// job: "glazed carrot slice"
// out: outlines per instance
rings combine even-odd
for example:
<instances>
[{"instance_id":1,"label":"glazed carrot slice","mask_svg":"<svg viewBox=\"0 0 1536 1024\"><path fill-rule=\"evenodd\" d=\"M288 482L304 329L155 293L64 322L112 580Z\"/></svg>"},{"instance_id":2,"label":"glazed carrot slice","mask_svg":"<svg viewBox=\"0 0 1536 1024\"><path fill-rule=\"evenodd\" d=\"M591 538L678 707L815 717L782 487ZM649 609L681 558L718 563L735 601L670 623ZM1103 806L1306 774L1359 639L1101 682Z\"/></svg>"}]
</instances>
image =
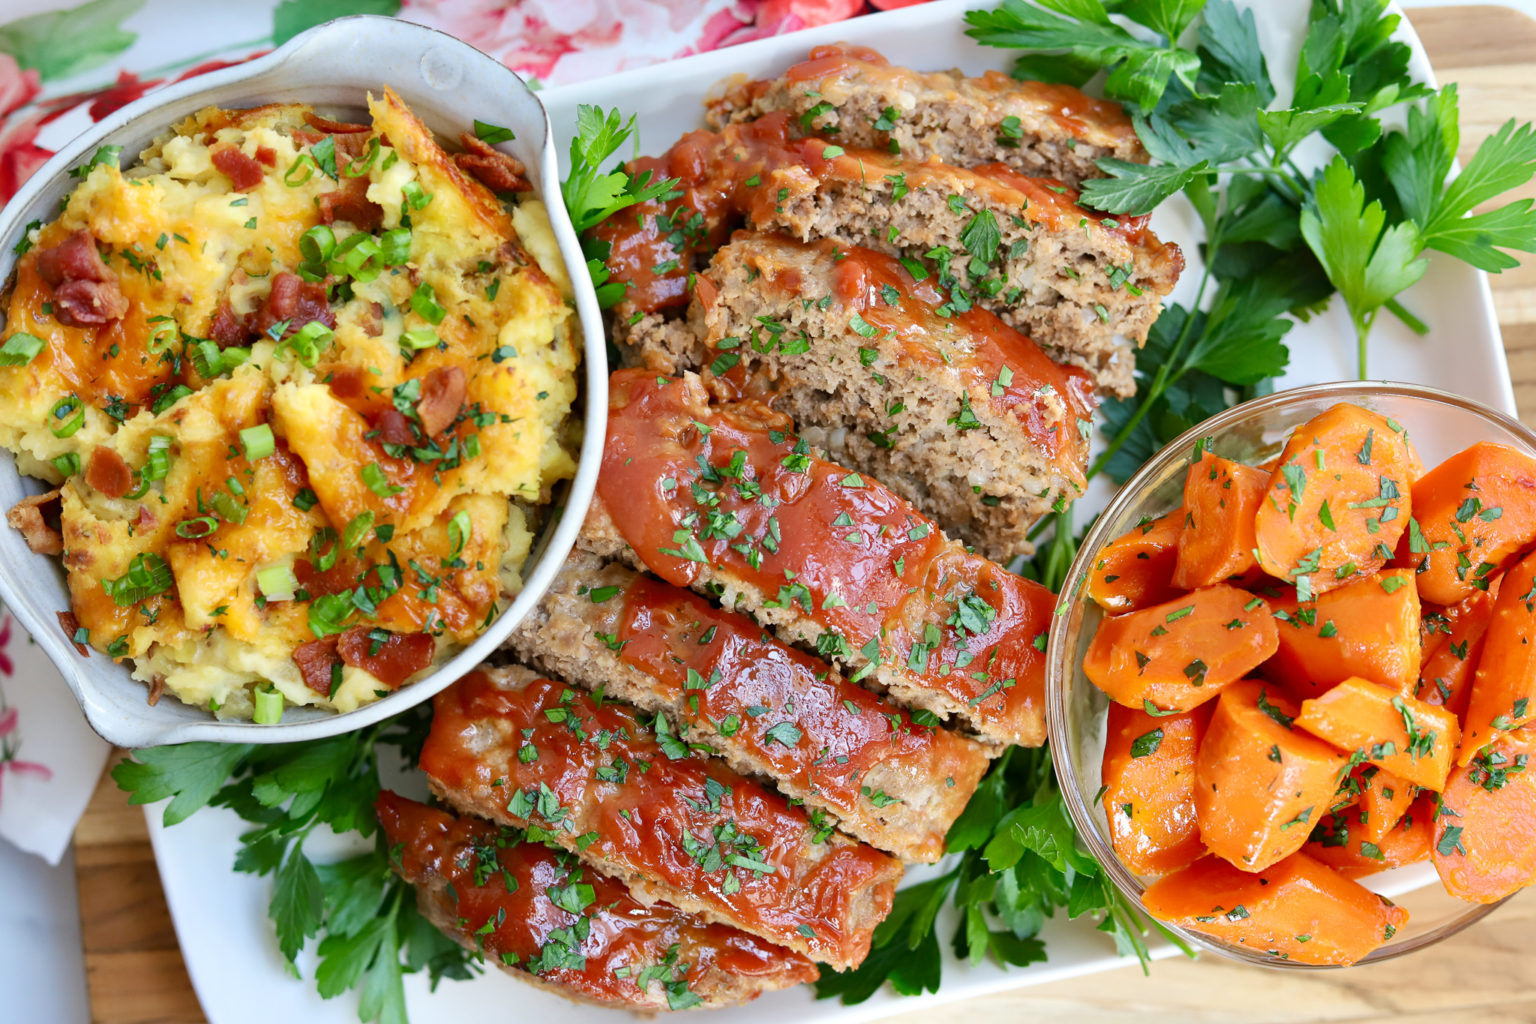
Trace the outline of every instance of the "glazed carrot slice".
<instances>
[{"instance_id":1,"label":"glazed carrot slice","mask_svg":"<svg viewBox=\"0 0 1536 1024\"><path fill-rule=\"evenodd\" d=\"M1420 672L1420 604L1409 570L1390 569L1319 595L1315 602L1300 606L1292 595L1272 600L1278 625L1278 649L1265 668L1265 674L1304 696L1316 696L1347 677L1359 676L1401 692L1411 692Z\"/></svg>"},{"instance_id":2,"label":"glazed carrot slice","mask_svg":"<svg viewBox=\"0 0 1536 1024\"><path fill-rule=\"evenodd\" d=\"M1183 520L1182 510L1152 519L1148 519L1104 547L1100 552L1086 585L1087 595L1108 613L1117 614L1135 610L1172 599L1178 592L1171 584Z\"/></svg>"},{"instance_id":3,"label":"glazed carrot slice","mask_svg":"<svg viewBox=\"0 0 1536 1024\"><path fill-rule=\"evenodd\" d=\"M1345 756L1324 742L1293 728L1296 705L1272 686L1246 680L1224 689L1197 754L1195 801L1202 839L1212 852L1246 871L1259 871L1292 854L1305 843L1312 827L1329 810L1347 762Z\"/></svg>"},{"instance_id":4,"label":"glazed carrot slice","mask_svg":"<svg viewBox=\"0 0 1536 1024\"><path fill-rule=\"evenodd\" d=\"M1406 564L1417 570L1417 587L1425 600L1447 605L1461 601L1479 589L1485 589L1488 577L1500 571L1521 551L1536 541L1536 458L1501 444L1480 442L1442 462L1412 486L1413 524L1410 529Z\"/></svg>"},{"instance_id":5,"label":"glazed carrot slice","mask_svg":"<svg viewBox=\"0 0 1536 1024\"><path fill-rule=\"evenodd\" d=\"M1190 590L1256 573L1254 518L1268 485L1268 475L1261 470L1205 452L1188 470L1183 495L1184 515L1173 580L1174 587Z\"/></svg>"},{"instance_id":6,"label":"glazed carrot slice","mask_svg":"<svg viewBox=\"0 0 1536 1024\"><path fill-rule=\"evenodd\" d=\"M1276 640L1275 625L1266 601L1229 585L1216 585L1146 609L1105 619L1100 625L1082 662L1086 677L1116 701L1132 708L1144 708L1147 701L1162 711L1187 711L1218 694L1222 687L1244 676L1275 652Z\"/></svg>"},{"instance_id":7,"label":"glazed carrot slice","mask_svg":"<svg viewBox=\"0 0 1536 1024\"><path fill-rule=\"evenodd\" d=\"M1273 473L1254 522L1259 566L1268 574L1295 583L1303 600L1375 571L1394 557L1396 544L1406 528L1413 508L1408 484L1414 457L1405 433L1392 421L1356 406L1341 403L1297 428L1286 445L1280 467Z\"/></svg>"},{"instance_id":8,"label":"glazed carrot slice","mask_svg":"<svg viewBox=\"0 0 1536 1024\"><path fill-rule=\"evenodd\" d=\"M1496 596L1502 576L1494 579L1489 592L1477 591L1442 614L1446 632L1437 635L1437 643L1425 652L1414 695L1429 704L1442 706L1464 720L1467 711L1475 670L1480 659L1488 626L1491 621Z\"/></svg>"},{"instance_id":9,"label":"glazed carrot slice","mask_svg":"<svg viewBox=\"0 0 1536 1024\"><path fill-rule=\"evenodd\" d=\"M1536 717L1536 554L1531 554L1509 569L1502 581L1483 640L1483 647L1470 691L1465 717L1466 727L1458 762L1467 765L1478 750L1502 733L1518 728Z\"/></svg>"},{"instance_id":10,"label":"glazed carrot slice","mask_svg":"<svg viewBox=\"0 0 1536 1024\"><path fill-rule=\"evenodd\" d=\"M1418 793L1417 787L1398 776L1375 765L1360 765L1352 770L1350 780L1347 784L1351 788L1358 786L1360 791L1357 806L1359 821L1364 836L1367 840L1378 841L1390 831L1408 812Z\"/></svg>"},{"instance_id":11,"label":"glazed carrot slice","mask_svg":"<svg viewBox=\"0 0 1536 1024\"><path fill-rule=\"evenodd\" d=\"M1303 701L1295 725L1343 750L1352 751L1358 760L1370 762L1417 786L1440 792L1452 765L1460 733L1459 722L1450 712L1357 677L1344 680L1319 697Z\"/></svg>"},{"instance_id":12,"label":"glazed carrot slice","mask_svg":"<svg viewBox=\"0 0 1536 1024\"><path fill-rule=\"evenodd\" d=\"M1536 877L1536 772L1530 768L1531 755L1536 751L1536 730L1520 729L1501 736L1476 755L1469 765L1456 768L1451 774L1434 821L1434 841L1431 858L1445 888L1453 895L1472 902L1493 902L1530 884Z\"/></svg>"},{"instance_id":13,"label":"glazed carrot slice","mask_svg":"<svg viewBox=\"0 0 1536 1024\"><path fill-rule=\"evenodd\" d=\"M1315 830L1302 852L1333 868L1346 877L1356 878L1421 861L1429 856L1433 831L1431 823L1434 807L1433 798L1426 795L1420 798L1382 834L1373 835L1361 819L1366 813L1358 807L1328 816Z\"/></svg>"},{"instance_id":14,"label":"glazed carrot slice","mask_svg":"<svg viewBox=\"0 0 1536 1024\"><path fill-rule=\"evenodd\" d=\"M1143 905L1153 917L1280 959L1312 964L1348 965L1361 959L1392 937L1409 919L1406 911L1307 855L1298 853L1259 873L1246 873L1214 857L1207 857L1152 884L1143 895Z\"/></svg>"},{"instance_id":15,"label":"glazed carrot slice","mask_svg":"<svg viewBox=\"0 0 1536 1024\"><path fill-rule=\"evenodd\" d=\"M1129 869L1139 874L1161 875L1185 866L1205 853L1196 817L1194 799L1196 754L1210 716L1211 704L1185 713L1157 717L1113 703L1108 710L1106 746L1102 764L1103 803L1115 852Z\"/></svg>"}]
</instances>

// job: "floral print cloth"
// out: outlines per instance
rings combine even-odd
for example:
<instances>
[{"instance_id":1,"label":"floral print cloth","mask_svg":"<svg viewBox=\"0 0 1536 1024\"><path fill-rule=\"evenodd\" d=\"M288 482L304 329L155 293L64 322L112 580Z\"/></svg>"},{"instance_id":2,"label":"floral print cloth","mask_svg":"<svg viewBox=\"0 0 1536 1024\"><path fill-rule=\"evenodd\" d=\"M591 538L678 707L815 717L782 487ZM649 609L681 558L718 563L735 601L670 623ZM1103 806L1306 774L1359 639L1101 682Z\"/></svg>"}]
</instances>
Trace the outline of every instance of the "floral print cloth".
<instances>
[{"instance_id":1,"label":"floral print cloth","mask_svg":"<svg viewBox=\"0 0 1536 1024\"><path fill-rule=\"evenodd\" d=\"M333 18L363 13L395 16L445 31L488 53L536 84L565 84L880 10L908 6L924 0L245 0L237 6L211 8L181 0L95 0L75 5L55 0L14 0L26 16L0 24L0 203L8 201L57 149L91 124L162 85L258 57L307 28ZM59 674L8 615L0 610L0 836L57 863L99 777L108 747L91 733ZM17 9L6 0L0 18Z\"/></svg>"}]
</instances>

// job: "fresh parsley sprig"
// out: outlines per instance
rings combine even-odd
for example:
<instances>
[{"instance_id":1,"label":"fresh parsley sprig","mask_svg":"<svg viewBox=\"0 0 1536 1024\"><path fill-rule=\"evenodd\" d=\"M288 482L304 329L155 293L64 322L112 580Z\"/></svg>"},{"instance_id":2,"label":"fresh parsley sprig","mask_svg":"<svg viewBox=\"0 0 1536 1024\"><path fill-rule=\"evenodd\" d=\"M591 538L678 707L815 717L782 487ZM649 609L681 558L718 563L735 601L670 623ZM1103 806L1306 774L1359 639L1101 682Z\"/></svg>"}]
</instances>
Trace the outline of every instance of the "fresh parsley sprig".
<instances>
[{"instance_id":1,"label":"fresh parsley sprig","mask_svg":"<svg viewBox=\"0 0 1536 1024\"><path fill-rule=\"evenodd\" d=\"M608 110L584 104L578 106L576 132L570 144L570 172L562 184L562 196L576 232L583 242L583 253L601 308L610 308L624 295L624 283L611 281L606 262L612 246L606 241L588 236L589 230L621 210L652 200L672 198L679 179L654 180L649 169L632 176L621 165L606 173L601 169L636 132L634 115L626 121L618 110Z\"/></svg>"},{"instance_id":2,"label":"fresh parsley sprig","mask_svg":"<svg viewBox=\"0 0 1536 1024\"><path fill-rule=\"evenodd\" d=\"M274 879L268 910L278 947L295 977L298 953L318 937L316 979L319 994L327 999L356 988L360 1020L407 1024L402 976L426 969L434 985L442 978L469 978L478 968L474 956L443 935L418 912L413 889L393 873L373 809L379 790L379 751L391 747L413 765L430 718L430 705L423 705L393 720L353 733L317 741L277 745L194 743L140 750L113 768L112 777L135 805L171 798L162 819L172 826L207 805L228 808L254 827L242 835L234 869ZM335 864L315 864L304 851L306 837L321 828L375 838L372 850Z\"/></svg>"}]
</instances>

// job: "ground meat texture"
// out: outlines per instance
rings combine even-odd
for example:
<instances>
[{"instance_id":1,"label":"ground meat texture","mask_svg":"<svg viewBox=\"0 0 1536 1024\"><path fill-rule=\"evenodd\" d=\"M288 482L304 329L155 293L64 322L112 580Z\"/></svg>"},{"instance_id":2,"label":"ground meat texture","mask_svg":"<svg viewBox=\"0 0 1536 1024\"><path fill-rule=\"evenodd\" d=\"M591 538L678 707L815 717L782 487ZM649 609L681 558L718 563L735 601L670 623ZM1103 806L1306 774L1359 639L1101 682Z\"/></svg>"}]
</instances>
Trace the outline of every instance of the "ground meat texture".
<instances>
[{"instance_id":1,"label":"ground meat texture","mask_svg":"<svg viewBox=\"0 0 1536 1024\"><path fill-rule=\"evenodd\" d=\"M1030 340L978 306L960 314L930 277L918 282L895 258L868 250L843 248L828 240L805 246L782 237L742 233L718 252L707 273L699 276L690 320L700 326L692 350L678 350L676 332L663 334L656 345L641 337L638 351L648 367L669 374L697 368L718 398L760 397L791 417L805 435L852 468L871 474L987 556L1004 562L1031 549L1027 530L1038 518L1078 496L1084 483L1094 397L1086 374L1054 363Z\"/></svg>"},{"instance_id":2,"label":"ground meat texture","mask_svg":"<svg viewBox=\"0 0 1536 1024\"><path fill-rule=\"evenodd\" d=\"M435 697L433 724L419 760L433 793L456 809L515 827L535 826L597 870L626 882L641 902L663 900L702 919L735 927L842 970L866 957L874 928L889 912L902 867L895 859L812 824L805 811L716 761L691 751L672 734L655 731L639 714L611 700L599 704L579 690L513 667L475 671Z\"/></svg>"},{"instance_id":3,"label":"ground meat texture","mask_svg":"<svg viewBox=\"0 0 1536 1024\"><path fill-rule=\"evenodd\" d=\"M116 275L102 260L93 236L83 229L75 232L58 245L37 251L36 264L39 275L54 288L55 314L60 323L70 326L99 326L121 318L128 310L130 304L120 289Z\"/></svg>"},{"instance_id":4,"label":"ground meat texture","mask_svg":"<svg viewBox=\"0 0 1536 1024\"><path fill-rule=\"evenodd\" d=\"M975 790L993 749L939 727L914 723L911 716L834 672L826 663L779 642L742 614L716 608L698 595L576 551L541 602L509 639L509 646L527 663L567 680L668 716L686 739L713 747L741 773L773 779L781 792L837 819L844 832L909 861L934 862L944 853L946 832ZM751 708L794 707L795 743L780 743L772 720L753 717Z\"/></svg>"},{"instance_id":5,"label":"ground meat texture","mask_svg":"<svg viewBox=\"0 0 1536 1024\"><path fill-rule=\"evenodd\" d=\"M1029 335L1060 360L1088 369L1100 389L1121 396L1133 393L1134 347L1142 341L1184 266L1181 250L1152 236L1145 218L1110 218L1077 205L1077 191L1054 180L1028 178L999 163L967 170L936 163L906 163L879 151L832 147L820 139L793 139L787 115L778 112L749 123L684 135L657 163L656 171L680 180L675 196L646 217L618 219L605 236L612 247L607 263L613 278L628 285L614 331L619 341L632 336L631 312L652 313L679 306L704 257L739 226L787 234L803 241L825 239L874 249L906 259L916 275L933 277L958 313L977 303Z\"/></svg>"},{"instance_id":6,"label":"ground meat texture","mask_svg":"<svg viewBox=\"0 0 1536 1024\"><path fill-rule=\"evenodd\" d=\"M775 79L740 83L709 102L708 122L715 128L779 111L788 113L802 134L822 136L838 144L884 150L917 164L934 158L960 167L999 161L1026 175L1057 178L1075 187L1084 179L1104 176L1094 163L1105 156L1144 163L1147 159L1129 118L1117 104L1092 98L1070 86L1015 80L994 70L973 78L956 71L922 73L893 65L872 49L838 44L813 48L809 58Z\"/></svg>"},{"instance_id":7,"label":"ground meat texture","mask_svg":"<svg viewBox=\"0 0 1536 1024\"><path fill-rule=\"evenodd\" d=\"M639 368L611 375L608 431L597 491L579 542L584 550L649 570L667 582L713 596L778 631L782 639L819 651L856 680L871 679L899 703L955 720L986 740L1036 747L1044 741L1045 641L1056 599L1049 589L1013 574L943 535L934 522L877 480L834 462L793 433L788 418L754 401L710 406L704 384L692 374L673 380Z\"/></svg>"},{"instance_id":8,"label":"ground meat texture","mask_svg":"<svg viewBox=\"0 0 1536 1024\"><path fill-rule=\"evenodd\" d=\"M645 904L634 898L622 884L541 843L524 841L523 833L471 817L458 817L384 790L375 807L397 873L416 888L419 908L444 934L518 978L583 1002L647 1012L688 1007L711 1008L744 1003L766 992L814 980L819 972L807 958L728 926L706 922L663 902ZM673 969L647 973L645 969L667 964Z\"/></svg>"}]
</instances>

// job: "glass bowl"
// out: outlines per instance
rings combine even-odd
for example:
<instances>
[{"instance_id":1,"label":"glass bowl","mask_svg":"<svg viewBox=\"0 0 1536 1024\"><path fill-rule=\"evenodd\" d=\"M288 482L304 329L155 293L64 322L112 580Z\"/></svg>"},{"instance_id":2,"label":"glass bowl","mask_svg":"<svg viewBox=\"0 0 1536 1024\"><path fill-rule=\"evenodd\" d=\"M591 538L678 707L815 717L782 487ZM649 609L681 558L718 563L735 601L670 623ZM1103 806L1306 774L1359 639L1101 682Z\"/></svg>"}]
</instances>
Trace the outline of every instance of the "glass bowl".
<instances>
[{"instance_id":1,"label":"glass bowl","mask_svg":"<svg viewBox=\"0 0 1536 1024\"><path fill-rule=\"evenodd\" d=\"M1165 514L1181 505L1184 480L1198 440L1221 457L1257 464L1278 454L1293 428L1340 402L1359 405L1402 423L1429 468L1478 441L1498 442L1536 456L1536 433L1508 415L1448 392L1414 384L1348 381L1292 389L1244 402L1192 428L1157 453L1117 493L1091 527L1064 582L1050 633L1046 704L1053 762L1066 805L1085 845L1123 894L1137 906L1152 877L1136 875L1120 862L1110 842L1106 816L1096 796L1100 788L1108 697L1081 672L1082 659L1104 614L1084 593L1089 572L1101 548L1148 517ZM1375 963L1431 945L1477 922L1500 904L1468 904L1446 894L1428 862L1366 876L1361 882L1407 909L1411 918L1393 939L1356 963ZM1328 969L1276 958L1163 922L1164 926L1191 945L1236 960L1278 969Z\"/></svg>"}]
</instances>

